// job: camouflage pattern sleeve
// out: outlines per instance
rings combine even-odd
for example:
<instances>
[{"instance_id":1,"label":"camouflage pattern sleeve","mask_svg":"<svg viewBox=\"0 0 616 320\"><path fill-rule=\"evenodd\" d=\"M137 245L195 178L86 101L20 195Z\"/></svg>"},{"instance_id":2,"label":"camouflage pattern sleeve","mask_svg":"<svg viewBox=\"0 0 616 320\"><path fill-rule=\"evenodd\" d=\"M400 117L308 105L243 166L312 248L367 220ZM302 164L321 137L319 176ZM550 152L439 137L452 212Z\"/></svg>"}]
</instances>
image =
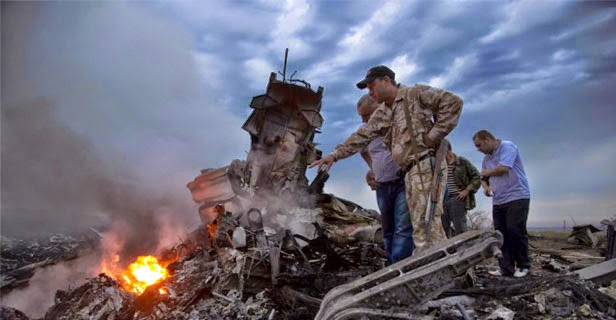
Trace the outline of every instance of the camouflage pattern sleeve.
<instances>
[{"instance_id":1,"label":"camouflage pattern sleeve","mask_svg":"<svg viewBox=\"0 0 616 320\"><path fill-rule=\"evenodd\" d=\"M477 192L481 185L480 180L481 182L481 178L479 173L475 166L467 159L463 158L461 158L466 168L466 170L469 176L469 180L470 184L472 187L472 193Z\"/></svg>"},{"instance_id":2,"label":"camouflage pattern sleeve","mask_svg":"<svg viewBox=\"0 0 616 320\"><path fill-rule=\"evenodd\" d=\"M346 158L360 151L374 139L379 136L385 136L391 125L391 111L382 103L374 112L366 124L362 126L354 133L346 139L343 143L336 146L334 150L330 154L337 160Z\"/></svg>"},{"instance_id":3,"label":"camouflage pattern sleeve","mask_svg":"<svg viewBox=\"0 0 616 320\"><path fill-rule=\"evenodd\" d=\"M454 94L445 90L424 85L419 86L421 103L432 108L435 118L435 122L433 127L425 136L433 143L441 140L456 126L462 110L463 102L461 98Z\"/></svg>"}]
</instances>

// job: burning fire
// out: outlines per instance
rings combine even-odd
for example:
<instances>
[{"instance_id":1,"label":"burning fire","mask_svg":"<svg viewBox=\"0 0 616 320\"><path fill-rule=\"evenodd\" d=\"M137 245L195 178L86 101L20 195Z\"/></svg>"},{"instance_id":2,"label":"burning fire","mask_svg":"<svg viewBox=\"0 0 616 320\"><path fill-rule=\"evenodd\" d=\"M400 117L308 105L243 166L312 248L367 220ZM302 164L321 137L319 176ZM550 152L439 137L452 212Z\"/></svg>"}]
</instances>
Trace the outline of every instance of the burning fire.
<instances>
[{"instance_id":1,"label":"burning fire","mask_svg":"<svg viewBox=\"0 0 616 320\"><path fill-rule=\"evenodd\" d=\"M207 228L209 236L209 239L214 239L215 237L218 226L216 226L218 225L214 222L207 224Z\"/></svg>"},{"instance_id":2,"label":"burning fire","mask_svg":"<svg viewBox=\"0 0 616 320\"><path fill-rule=\"evenodd\" d=\"M155 284L166 278L168 275L166 268L158 262L156 258L152 256L139 256L136 261L129 265L127 270L123 272L122 277L125 289L132 292L139 294L143 293L148 286ZM166 294L166 289L160 288L158 293Z\"/></svg>"}]
</instances>

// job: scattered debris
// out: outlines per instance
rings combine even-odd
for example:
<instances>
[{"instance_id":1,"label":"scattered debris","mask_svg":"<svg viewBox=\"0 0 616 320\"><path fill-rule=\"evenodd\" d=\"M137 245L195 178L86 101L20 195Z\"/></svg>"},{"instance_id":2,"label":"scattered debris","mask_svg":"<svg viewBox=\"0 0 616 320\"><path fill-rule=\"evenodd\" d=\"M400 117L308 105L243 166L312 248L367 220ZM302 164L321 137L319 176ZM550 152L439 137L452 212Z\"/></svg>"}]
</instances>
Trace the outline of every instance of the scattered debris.
<instances>
[{"instance_id":1,"label":"scattered debris","mask_svg":"<svg viewBox=\"0 0 616 320\"><path fill-rule=\"evenodd\" d=\"M598 240L594 233L601 231L592 225L580 225L578 226L574 226L571 234L568 240L571 243L582 244L594 248L598 245Z\"/></svg>"},{"instance_id":2,"label":"scattered debris","mask_svg":"<svg viewBox=\"0 0 616 320\"><path fill-rule=\"evenodd\" d=\"M485 319L492 320L513 320L514 318L515 312L501 305L499 305L496 310Z\"/></svg>"},{"instance_id":3,"label":"scattered debris","mask_svg":"<svg viewBox=\"0 0 616 320\"><path fill-rule=\"evenodd\" d=\"M607 244L605 257L607 261L616 257L616 217L611 219L605 219L601 221L601 225L606 225L607 229Z\"/></svg>"},{"instance_id":4,"label":"scattered debris","mask_svg":"<svg viewBox=\"0 0 616 320\"><path fill-rule=\"evenodd\" d=\"M465 275L467 269L482 261L486 258L502 254L499 249L502 244L502 235L498 232L476 231L470 231L452 238L418 255L407 258L368 276L335 288L324 297L320 310L315 319L339 319L354 316L382 314L385 310L390 311L401 308L407 311L412 311L429 300L435 298L445 290L450 288L455 284L454 279Z\"/></svg>"},{"instance_id":5,"label":"scattered debris","mask_svg":"<svg viewBox=\"0 0 616 320\"><path fill-rule=\"evenodd\" d=\"M604 287L597 289L601 292L611 297L615 300L616 300L616 280L612 280L609 286L608 287Z\"/></svg>"},{"instance_id":6,"label":"scattered debris","mask_svg":"<svg viewBox=\"0 0 616 320\"><path fill-rule=\"evenodd\" d=\"M559 273L566 273L570 271L570 267L566 264L558 261L554 258L547 258L539 256L537 260L541 264L542 268L551 271Z\"/></svg>"},{"instance_id":7,"label":"scattered debris","mask_svg":"<svg viewBox=\"0 0 616 320\"><path fill-rule=\"evenodd\" d=\"M0 306L0 319L11 320L29 320L29 318L22 312L16 309L4 306Z\"/></svg>"},{"instance_id":8,"label":"scattered debris","mask_svg":"<svg viewBox=\"0 0 616 320\"><path fill-rule=\"evenodd\" d=\"M133 295L122 289L121 285L115 280L103 274L89 281L85 284L72 290L65 291L61 290L56 292L55 301L55 305L50 308L45 315L44 320L66 320L78 318L83 319L130 319L135 311L132 305L135 299Z\"/></svg>"},{"instance_id":9,"label":"scattered debris","mask_svg":"<svg viewBox=\"0 0 616 320\"><path fill-rule=\"evenodd\" d=\"M74 259L88 252L97 246L100 239L99 234L95 233L93 228L92 230L84 234L76 236L72 236L60 234L55 234L43 239L32 239L20 240L12 239L2 236L0 240L1 251L0 252L0 283L1 293L4 294L15 288L27 285L30 279L34 274L36 269L61 262Z\"/></svg>"}]
</instances>

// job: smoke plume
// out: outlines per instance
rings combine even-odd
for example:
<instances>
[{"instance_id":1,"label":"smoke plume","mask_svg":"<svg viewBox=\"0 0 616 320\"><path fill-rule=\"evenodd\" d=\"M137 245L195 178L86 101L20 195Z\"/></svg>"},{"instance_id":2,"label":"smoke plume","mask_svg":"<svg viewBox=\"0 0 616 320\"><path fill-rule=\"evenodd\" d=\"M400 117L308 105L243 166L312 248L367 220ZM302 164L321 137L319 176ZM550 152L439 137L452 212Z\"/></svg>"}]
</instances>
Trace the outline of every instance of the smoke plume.
<instances>
[{"instance_id":1,"label":"smoke plume","mask_svg":"<svg viewBox=\"0 0 616 320\"><path fill-rule=\"evenodd\" d=\"M245 137L240 129L241 119L212 107L205 97L203 83L194 63L191 37L178 26L137 5L117 3L10 3L2 2L2 162L1 235L21 238L46 235L56 232L79 232L90 226L118 227L123 236L123 259L161 247L161 241L176 241L178 233L198 226L196 209L185 186L202 168L222 166L240 151ZM214 133L226 131L224 142Z\"/></svg>"}]
</instances>

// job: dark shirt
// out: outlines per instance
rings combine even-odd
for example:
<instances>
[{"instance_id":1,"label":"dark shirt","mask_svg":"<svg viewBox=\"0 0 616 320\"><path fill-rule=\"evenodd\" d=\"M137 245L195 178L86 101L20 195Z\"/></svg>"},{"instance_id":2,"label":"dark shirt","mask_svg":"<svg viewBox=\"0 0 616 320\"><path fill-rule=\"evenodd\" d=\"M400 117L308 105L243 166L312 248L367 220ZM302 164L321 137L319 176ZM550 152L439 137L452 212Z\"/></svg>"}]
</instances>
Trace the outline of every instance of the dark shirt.
<instances>
[{"instance_id":1,"label":"dark shirt","mask_svg":"<svg viewBox=\"0 0 616 320\"><path fill-rule=\"evenodd\" d=\"M465 158L456 155L455 160L453 164L455 167L453 170L453 174L455 178L455 182L459 190L461 191L465 189L470 185L471 187L470 193L466 199L466 203L465 208L469 210L473 209L476 205L475 194L480 187L481 184L480 179L480 174L477 169L470 161Z\"/></svg>"}]
</instances>

